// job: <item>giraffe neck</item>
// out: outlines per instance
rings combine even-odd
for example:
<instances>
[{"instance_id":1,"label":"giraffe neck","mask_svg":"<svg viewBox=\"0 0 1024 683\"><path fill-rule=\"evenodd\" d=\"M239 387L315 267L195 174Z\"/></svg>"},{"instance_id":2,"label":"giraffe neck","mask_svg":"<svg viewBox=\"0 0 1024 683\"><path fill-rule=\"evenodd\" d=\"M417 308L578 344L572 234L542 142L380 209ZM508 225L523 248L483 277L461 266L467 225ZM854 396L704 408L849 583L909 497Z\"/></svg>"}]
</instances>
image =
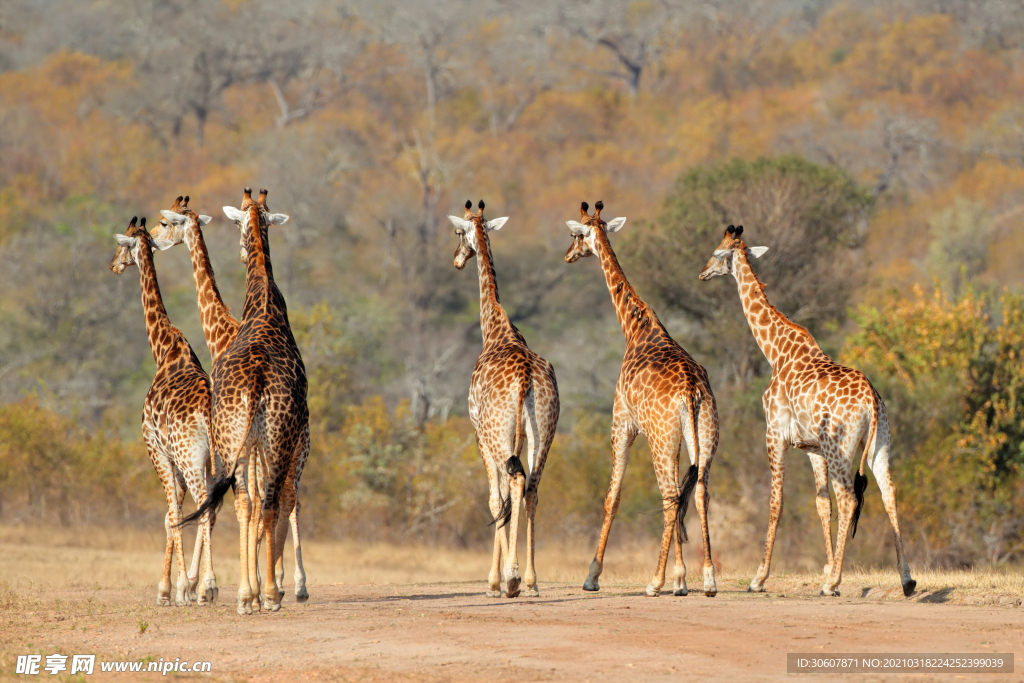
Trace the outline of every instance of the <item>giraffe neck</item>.
<instances>
[{"instance_id":1,"label":"giraffe neck","mask_svg":"<svg viewBox=\"0 0 1024 683\"><path fill-rule=\"evenodd\" d=\"M242 320L255 316L266 313L272 302L270 287L272 280L272 271L268 256L265 250L265 236L258 206L254 204L249 208L249 229L247 235L246 249L247 253L246 270L246 299L243 309Z\"/></svg>"},{"instance_id":2,"label":"giraffe neck","mask_svg":"<svg viewBox=\"0 0 1024 683\"><path fill-rule=\"evenodd\" d=\"M186 234L186 241L190 252L196 286L197 301L201 316L202 325L206 342L214 362L228 347L238 332L239 323L224 302L217 286L214 273L201 229L196 224Z\"/></svg>"},{"instance_id":3,"label":"giraffe neck","mask_svg":"<svg viewBox=\"0 0 1024 683\"><path fill-rule=\"evenodd\" d=\"M145 316L148 340L158 368L176 342L177 330L171 325L163 303L154 265L152 250L148 239L140 234L136 260L140 274L141 296Z\"/></svg>"},{"instance_id":4,"label":"giraffe neck","mask_svg":"<svg viewBox=\"0 0 1024 683\"><path fill-rule=\"evenodd\" d=\"M783 364L786 360L799 354L794 352L801 348L820 352L820 348L807 329L792 322L771 304L764 292L764 285L758 280L751 267L745 250L739 249L734 252L734 274L745 316L753 335L764 355L773 369Z\"/></svg>"},{"instance_id":5,"label":"giraffe neck","mask_svg":"<svg viewBox=\"0 0 1024 683\"><path fill-rule=\"evenodd\" d=\"M604 229L595 226L596 234L595 244L602 268L619 323L628 342L638 330L653 322L648 316L655 319L654 313L638 296L628 281L619 263Z\"/></svg>"},{"instance_id":6,"label":"giraffe neck","mask_svg":"<svg viewBox=\"0 0 1024 683\"><path fill-rule=\"evenodd\" d=\"M495 272L487 232L481 221L473 221L477 239L478 248L477 259L480 295L480 319L482 338L485 343L490 339L512 327L499 301Z\"/></svg>"}]
</instances>

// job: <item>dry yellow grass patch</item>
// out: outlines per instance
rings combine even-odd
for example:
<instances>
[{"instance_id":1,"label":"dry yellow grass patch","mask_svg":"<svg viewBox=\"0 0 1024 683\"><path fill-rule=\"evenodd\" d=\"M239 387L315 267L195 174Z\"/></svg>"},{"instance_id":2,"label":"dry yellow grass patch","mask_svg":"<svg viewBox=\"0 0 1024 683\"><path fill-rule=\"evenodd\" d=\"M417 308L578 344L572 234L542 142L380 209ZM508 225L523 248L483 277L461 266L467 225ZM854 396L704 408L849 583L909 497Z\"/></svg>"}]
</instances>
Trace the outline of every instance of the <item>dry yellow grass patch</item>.
<instances>
[{"instance_id":1,"label":"dry yellow grass patch","mask_svg":"<svg viewBox=\"0 0 1024 683\"><path fill-rule=\"evenodd\" d=\"M17 608L17 594L27 589L66 588L136 588L155 591L162 566L164 539L163 530L146 531L103 528L0 526L0 608ZM455 549L424 546L307 541L302 545L309 586L337 584L406 584L452 582L478 582L484 586L491 555L486 549ZM1018 604L1024 596L1024 573L1018 566L991 570L915 570L918 590L912 601L969 604ZM643 589L651 578L657 551L654 542L608 548L602 586ZM593 546L551 544L538 549L537 566L542 592L545 584L583 585L593 554ZM844 572L841 588L844 598L904 600L895 567L868 569L854 567ZM234 586L238 576L237 535L231 521L218 527L214 539L216 572L221 586ZM767 584L770 595L792 597L816 597L824 578L819 572L774 572ZM718 571L718 584L720 593L744 591L755 570L755 566ZM699 589L702 583L698 558L688 557L689 587ZM292 552L290 544L286 547L286 590L291 589ZM194 531L186 533L186 550L192 547ZM671 589L672 563L670 559L666 589ZM687 557L695 554L697 546L685 549ZM525 549L520 549L521 570L525 561Z\"/></svg>"}]
</instances>

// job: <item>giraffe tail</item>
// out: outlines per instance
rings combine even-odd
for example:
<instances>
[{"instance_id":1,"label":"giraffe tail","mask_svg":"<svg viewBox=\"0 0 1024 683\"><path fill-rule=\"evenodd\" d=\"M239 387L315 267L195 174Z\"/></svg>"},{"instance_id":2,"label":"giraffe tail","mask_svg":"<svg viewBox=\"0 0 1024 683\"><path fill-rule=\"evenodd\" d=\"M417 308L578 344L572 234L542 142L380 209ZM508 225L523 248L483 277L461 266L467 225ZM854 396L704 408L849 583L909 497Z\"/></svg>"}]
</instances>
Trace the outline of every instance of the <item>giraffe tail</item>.
<instances>
[{"instance_id":1,"label":"giraffe tail","mask_svg":"<svg viewBox=\"0 0 1024 683\"><path fill-rule=\"evenodd\" d=\"M698 464L692 464L688 469L679 486L679 492L672 502L675 506L676 514L675 522L678 541L684 543L688 542L688 536L685 529L685 516L688 509L689 500L697 482L698 474ZM700 447L697 428L700 408L700 397L695 397L690 403L692 438L694 445L694 462L699 464L700 454Z\"/></svg>"},{"instance_id":2,"label":"giraffe tail","mask_svg":"<svg viewBox=\"0 0 1024 683\"><path fill-rule=\"evenodd\" d=\"M512 453L505 465L506 474L512 479L520 475L525 476L525 470L518 455L521 447L522 420L523 408L527 397L532 388L532 374L528 365L520 376L520 383L516 414L516 426ZM500 497L501 505L498 516L491 523L501 528L509 523L513 513L510 494L506 497Z\"/></svg>"},{"instance_id":3,"label":"giraffe tail","mask_svg":"<svg viewBox=\"0 0 1024 683\"><path fill-rule=\"evenodd\" d=\"M861 460L859 469L854 478L854 491L856 502L852 520L852 530L851 539L856 536L859 518L864 502L864 495L868 482L865 472L865 466L868 453L874 449L877 435L878 414L879 410L876 403ZM875 394L876 401L881 399Z\"/></svg>"},{"instance_id":4,"label":"giraffe tail","mask_svg":"<svg viewBox=\"0 0 1024 683\"><path fill-rule=\"evenodd\" d=\"M235 453L230 465L225 467L224 473L217 477L208 493L206 500L192 513L180 521L179 527L195 522L211 511L215 513L220 509L224 497L229 489L234 489L236 484L235 466L242 455L249 440L249 433L252 428L261 400L260 384L257 379L250 390L246 406L246 421L242 439L237 453Z\"/></svg>"}]
</instances>

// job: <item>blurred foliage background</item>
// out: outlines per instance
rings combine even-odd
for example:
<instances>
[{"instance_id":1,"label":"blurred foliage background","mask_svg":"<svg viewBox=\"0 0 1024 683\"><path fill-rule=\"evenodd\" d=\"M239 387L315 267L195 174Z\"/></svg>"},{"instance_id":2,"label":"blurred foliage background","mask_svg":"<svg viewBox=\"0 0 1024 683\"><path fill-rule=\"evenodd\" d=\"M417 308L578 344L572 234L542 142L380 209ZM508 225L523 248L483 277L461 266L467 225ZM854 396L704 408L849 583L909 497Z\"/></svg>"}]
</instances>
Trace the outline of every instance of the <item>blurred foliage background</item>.
<instances>
[{"instance_id":1,"label":"blurred foliage background","mask_svg":"<svg viewBox=\"0 0 1024 683\"><path fill-rule=\"evenodd\" d=\"M614 243L628 275L675 336L710 372L722 419L722 445L712 469L711 525L717 560L736 567L760 551L767 516L768 476L760 398L771 372L751 338L731 281L697 282L697 274L728 223L744 224L749 242L771 247L757 268L774 304L812 330L829 354L868 373L888 404L903 528L912 563L959 566L1017 561L1024 541L1024 407L1020 406L1024 227L1024 15L1015 1L719 0L431 0L423 2L318 0L6 0L0 11L0 521L159 526L165 505L138 431L141 403L154 373L134 271L117 278L105 267L130 216L155 215L182 193L214 220L204 231L226 301L240 312L244 280L235 231L217 207L238 204L243 186L269 187L271 208L292 218L271 235L275 267L310 375L312 454L303 481L303 525L316 537L490 547L485 480L464 404L480 342L475 270L450 267L455 242L444 219L468 198L487 200L489 215L512 217L492 242L503 303L532 346L556 366L564 412L540 492L539 543L593 542L610 470L610 407L624 343L594 259L568 267L561 258L580 201L605 200L608 214L631 219ZM823 559L809 465L794 452L786 484L787 502L778 558L784 566L819 567ZM643 439L634 450L614 539L649 539L660 524L660 505ZM167 310L209 369L186 249L156 255ZM889 527L873 483L852 558L866 565L893 562Z\"/></svg>"}]
</instances>

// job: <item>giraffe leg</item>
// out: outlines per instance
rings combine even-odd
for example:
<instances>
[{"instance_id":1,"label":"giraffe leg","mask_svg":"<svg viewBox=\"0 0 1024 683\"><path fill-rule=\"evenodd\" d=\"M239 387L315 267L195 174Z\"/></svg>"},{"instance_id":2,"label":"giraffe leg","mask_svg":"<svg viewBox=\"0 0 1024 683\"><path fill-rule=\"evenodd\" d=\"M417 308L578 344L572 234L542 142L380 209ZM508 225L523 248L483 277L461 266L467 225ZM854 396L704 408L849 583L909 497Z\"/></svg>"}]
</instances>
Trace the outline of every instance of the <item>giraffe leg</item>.
<instances>
[{"instance_id":1,"label":"giraffe leg","mask_svg":"<svg viewBox=\"0 0 1024 683\"><path fill-rule=\"evenodd\" d=\"M273 577L277 592L283 597L284 591L284 563L283 554L289 527L289 523L296 500L294 493L292 476L288 476L281 489L279 495L280 506L276 521L276 526L273 538L275 546L275 565L271 573Z\"/></svg>"},{"instance_id":2,"label":"giraffe leg","mask_svg":"<svg viewBox=\"0 0 1024 683\"><path fill-rule=\"evenodd\" d=\"M784 456L788 444L769 430L766 437L771 475L771 488L769 521L762 562L748 589L749 592L765 592L764 584L770 573L771 558L779 521L782 513L783 502Z\"/></svg>"},{"instance_id":3,"label":"giraffe leg","mask_svg":"<svg viewBox=\"0 0 1024 683\"><path fill-rule=\"evenodd\" d=\"M717 410L713 396L705 396L701 403L698 421L694 431L699 439L699 453L697 479L694 496L701 527L703 551L703 590L707 598L717 596L717 588L714 564L712 558L710 536L707 515L710 500L709 487L710 467L718 446L718 423Z\"/></svg>"},{"instance_id":4,"label":"giraffe leg","mask_svg":"<svg viewBox=\"0 0 1024 683\"><path fill-rule=\"evenodd\" d=\"M185 493L185 483L180 471L174 469L175 493L174 505L171 509L170 520L175 548L175 552L178 568L175 602L176 606L190 606L192 602L190 594L191 580L186 568L181 530L179 524L182 518L181 508Z\"/></svg>"},{"instance_id":5,"label":"giraffe leg","mask_svg":"<svg viewBox=\"0 0 1024 683\"><path fill-rule=\"evenodd\" d=\"M171 580L170 576L174 547L174 540L172 524L172 516L169 503L169 509L165 516L165 528L166 534L165 553L162 577L158 586L157 603L158 606L169 606L171 603Z\"/></svg>"},{"instance_id":6,"label":"giraffe leg","mask_svg":"<svg viewBox=\"0 0 1024 683\"><path fill-rule=\"evenodd\" d=\"M835 458L833 463L832 480L839 510L838 515L839 519L835 551L831 571L827 577L820 594L826 596L840 596L839 586L841 579L843 560L848 531L850 527L856 505L856 499L853 489L852 475L849 471L849 462L840 456Z\"/></svg>"},{"instance_id":7,"label":"giraffe leg","mask_svg":"<svg viewBox=\"0 0 1024 683\"><path fill-rule=\"evenodd\" d=\"M520 511L526 486L526 481L521 462L518 456L514 456L507 461L509 480L509 493L511 504L511 515L509 522L508 552L506 556L505 572L506 584L506 597L514 598L519 596L521 579L518 569L518 557L517 548Z\"/></svg>"},{"instance_id":8,"label":"giraffe leg","mask_svg":"<svg viewBox=\"0 0 1024 683\"><path fill-rule=\"evenodd\" d=\"M682 539L677 529L673 536L675 543L675 562L673 588L673 594L676 596L688 596L688 589L686 581L686 567L682 552Z\"/></svg>"},{"instance_id":9,"label":"giraffe leg","mask_svg":"<svg viewBox=\"0 0 1024 683\"><path fill-rule=\"evenodd\" d=\"M828 485L828 475L826 461L820 454L807 452L814 473L816 489L816 505L818 514L821 521L826 551L826 563L823 569L823 574L827 576L831 573L831 569L834 561L831 530L832 502Z\"/></svg>"},{"instance_id":10,"label":"giraffe leg","mask_svg":"<svg viewBox=\"0 0 1024 683\"><path fill-rule=\"evenodd\" d=\"M262 448L254 449L248 464L250 475L248 479L250 511L249 530L249 538L247 550L248 575L251 594L251 609L255 612L260 610L261 580L258 563L260 544L267 530L264 525L264 519L261 512L264 488L266 484L262 460L266 451Z\"/></svg>"},{"instance_id":11,"label":"giraffe leg","mask_svg":"<svg viewBox=\"0 0 1024 683\"><path fill-rule=\"evenodd\" d=\"M603 570L603 560L612 524L620 502L622 482L628 461L629 449L635 439L637 433L630 423L624 408L616 398L611 437L613 453L613 464L611 480L604 504L604 515L596 552L583 587L584 591L596 591L600 589L598 580Z\"/></svg>"},{"instance_id":12,"label":"giraffe leg","mask_svg":"<svg viewBox=\"0 0 1024 683\"><path fill-rule=\"evenodd\" d=\"M667 563L670 552L672 540L677 528L678 482L678 459L681 442L680 435L676 433L673 443L666 449L657 447L652 435L648 435L651 446L656 475L663 502L663 534L655 574L645 590L647 597L658 597L665 583Z\"/></svg>"},{"instance_id":13,"label":"giraffe leg","mask_svg":"<svg viewBox=\"0 0 1024 683\"><path fill-rule=\"evenodd\" d=\"M535 516L539 498L538 489L550 446L553 439L558 417L557 395L552 399L547 392L535 388L527 407L528 418L526 422L527 433L528 461L530 472L525 497L527 529L527 557L524 578L526 587L525 592L526 597L539 597L539 593L535 563Z\"/></svg>"},{"instance_id":14,"label":"giraffe leg","mask_svg":"<svg viewBox=\"0 0 1024 683\"><path fill-rule=\"evenodd\" d=\"M212 533L216 517L215 511L211 510L201 522L204 549L203 562L203 579L204 591L199 600L199 604L212 605L216 602L219 592L213 567Z\"/></svg>"},{"instance_id":15,"label":"giraffe leg","mask_svg":"<svg viewBox=\"0 0 1024 683\"><path fill-rule=\"evenodd\" d=\"M310 449L309 429L307 424L304 430L299 452L292 481L292 489L294 500L289 516L293 541L295 570L294 568L295 595L297 603L304 603L310 598L306 586L306 577L302 560L301 547L301 539L299 531L299 516L301 505L299 498L300 480Z\"/></svg>"},{"instance_id":16,"label":"giraffe leg","mask_svg":"<svg viewBox=\"0 0 1024 683\"><path fill-rule=\"evenodd\" d=\"M203 532L205 524L202 519L197 527L192 560L188 572L189 582L189 586L188 590L191 600L199 604L205 604L205 597L198 596L199 570L203 555L203 550L205 541Z\"/></svg>"},{"instance_id":17,"label":"giraffe leg","mask_svg":"<svg viewBox=\"0 0 1024 683\"><path fill-rule=\"evenodd\" d=\"M245 461L237 464L239 470L243 470L246 474L236 483L235 506L239 529L239 557L240 561L239 584L236 610L239 615L252 614L253 610L252 604L253 596L249 573L249 549L251 525L251 503L249 494L248 465ZM255 455L250 451L249 460Z\"/></svg>"},{"instance_id":18,"label":"giraffe leg","mask_svg":"<svg viewBox=\"0 0 1024 683\"><path fill-rule=\"evenodd\" d=\"M665 583L665 577L668 557L675 527L675 517L676 513L675 506L667 504L669 499L665 499L663 493L664 507L663 513L664 523L662 541L660 547L658 563L655 575L644 591L648 597L657 597Z\"/></svg>"},{"instance_id":19,"label":"giraffe leg","mask_svg":"<svg viewBox=\"0 0 1024 683\"><path fill-rule=\"evenodd\" d=\"M535 526L534 519L539 499L536 486L531 476L531 483L525 494L525 502L527 522L527 550L526 569L524 573L525 586L525 597L539 597L539 592L534 562L535 556Z\"/></svg>"},{"instance_id":20,"label":"giraffe leg","mask_svg":"<svg viewBox=\"0 0 1024 683\"><path fill-rule=\"evenodd\" d=\"M698 477L694 494L697 511L700 518L703 548L703 589L706 597L713 597L717 595L717 589L714 564L712 560L709 530L707 520L707 511L710 500L708 488L710 458L705 459L702 453L701 462L698 468Z\"/></svg>"},{"instance_id":21,"label":"giraffe leg","mask_svg":"<svg viewBox=\"0 0 1024 683\"><path fill-rule=\"evenodd\" d=\"M891 480L888 465L888 433L882 449L875 455L871 468L880 489L884 506L890 519L893 528L898 568L904 593L908 598L916 588L917 582L912 578L901 537L897 513L897 504L895 487Z\"/></svg>"},{"instance_id":22,"label":"giraffe leg","mask_svg":"<svg viewBox=\"0 0 1024 683\"><path fill-rule=\"evenodd\" d=\"M504 527L499 527L499 521L494 523L495 529L491 566L488 577L488 589L486 593L487 597L498 598L502 597L500 563L504 538ZM484 461L488 476L489 484L489 508L493 519L497 520L501 513L501 492L500 481L489 453L482 444L479 444L482 458Z\"/></svg>"}]
</instances>

